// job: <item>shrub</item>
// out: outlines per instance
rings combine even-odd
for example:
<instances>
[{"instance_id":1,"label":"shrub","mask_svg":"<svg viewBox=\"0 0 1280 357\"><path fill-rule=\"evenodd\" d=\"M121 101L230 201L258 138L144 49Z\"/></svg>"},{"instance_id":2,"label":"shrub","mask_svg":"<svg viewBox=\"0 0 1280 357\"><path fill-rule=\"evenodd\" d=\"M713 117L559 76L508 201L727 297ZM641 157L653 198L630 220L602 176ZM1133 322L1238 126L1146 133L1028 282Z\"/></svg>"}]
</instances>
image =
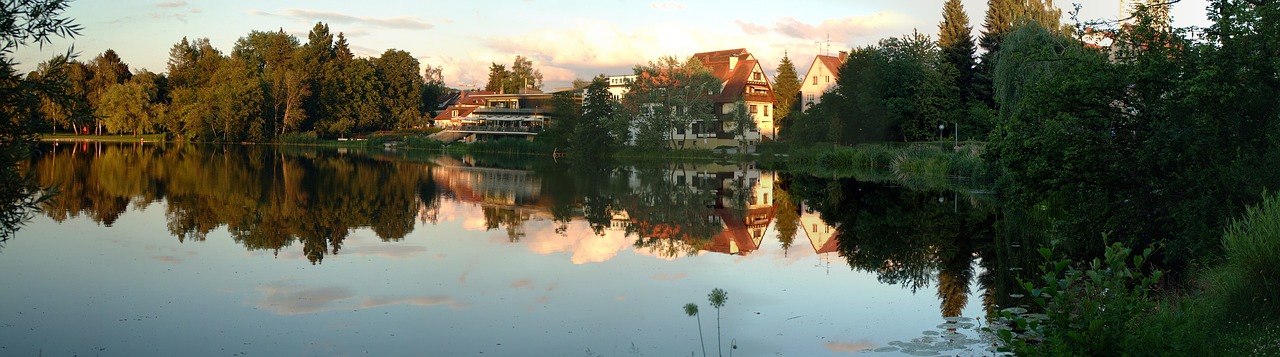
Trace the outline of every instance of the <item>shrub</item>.
<instances>
[{"instance_id":1,"label":"shrub","mask_svg":"<svg viewBox=\"0 0 1280 357\"><path fill-rule=\"evenodd\" d=\"M1051 249L1041 247L1040 252L1048 262L1040 267L1041 274L1038 282L1019 281L1030 299L1044 315L1026 314L1026 310L1021 308L1005 309L994 320L1005 322L1006 327L992 330L1009 350L1020 355L1067 355L1080 356L1119 355L1125 348L1126 333L1133 319L1143 315L1156 305L1149 295L1149 290L1163 274L1159 270L1144 275L1141 268L1155 249L1150 247L1138 255L1133 255L1131 250L1118 243L1106 247L1103 259L1094 258L1089 264L1078 267L1068 259L1053 260Z\"/></svg>"},{"instance_id":2,"label":"shrub","mask_svg":"<svg viewBox=\"0 0 1280 357\"><path fill-rule=\"evenodd\" d=\"M1267 318L1280 317L1280 278L1280 247L1280 195L1269 195L1264 193L1263 201L1257 206L1248 207L1242 217L1232 220L1223 233L1223 243L1227 258L1213 282L1225 299L1229 311L1239 316L1255 316Z\"/></svg>"}]
</instances>

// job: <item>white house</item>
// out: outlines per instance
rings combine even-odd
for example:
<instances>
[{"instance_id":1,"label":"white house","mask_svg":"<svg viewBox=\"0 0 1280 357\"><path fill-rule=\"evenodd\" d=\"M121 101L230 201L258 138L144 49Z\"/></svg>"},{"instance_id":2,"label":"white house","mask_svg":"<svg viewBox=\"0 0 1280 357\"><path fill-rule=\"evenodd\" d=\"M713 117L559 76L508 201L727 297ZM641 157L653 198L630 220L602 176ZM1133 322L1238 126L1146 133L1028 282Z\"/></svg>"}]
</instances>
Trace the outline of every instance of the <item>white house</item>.
<instances>
[{"instance_id":1,"label":"white house","mask_svg":"<svg viewBox=\"0 0 1280 357\"><path fill-rule=\"evenodd\" d=\"M801 78L801 87L800 89L801 101L800 111L806 111L811 107L821 102L821 96L835 86L838 78L840 69L848 57L848 53L844 51L840 51L838 57L823 55L816 56L805 76Z\"/></svg>"}]
</instances>

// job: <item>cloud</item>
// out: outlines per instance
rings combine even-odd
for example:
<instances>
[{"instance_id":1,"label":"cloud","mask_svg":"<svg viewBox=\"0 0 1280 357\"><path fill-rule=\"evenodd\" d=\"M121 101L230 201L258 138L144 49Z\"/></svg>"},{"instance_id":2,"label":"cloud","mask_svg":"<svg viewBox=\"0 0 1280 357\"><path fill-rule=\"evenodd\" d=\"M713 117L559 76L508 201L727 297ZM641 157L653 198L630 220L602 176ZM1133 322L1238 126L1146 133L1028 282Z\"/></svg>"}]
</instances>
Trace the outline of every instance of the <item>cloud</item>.
<instances>
[{"instance_id":1,"label":"cloud","mask_svg":"<svg viewBox=\"0 0 1280 357\"><path fill-rule=\"evenodd\" d=\"M910 20L906 15L885 11L867 16L852 16L834 19L827 19L816 25L803 22L791 17L780 17L771 27L737 20L737 25L746 33L752 35L761 35L767 31L802 40L825 40L829 37L832 41L841 42L847 42L855 38L873 36L877 38L882 37L886 31L909 27Z\"/></svg>"},{"instance_id":2,"label":"cloud","mask_svg":"<svg viewBox=\"0 0 1280 357\"><path fill-rule=\"evenodd\" d=\"M677 11L685 9L685 5L672 1L668 1L664 2L659 2L651 3L650 6L653 9L661 11Z\"/></svg>"},{"instance_id":3,"label":"cloud","mask_svg":"<svg viewBox=\"0 0 1280 357\"><path fill-rule=\"evenodd\" d=\"M768 33L769 29L764 26L757 24L747 22L740 20L735 20L735 22L743 31L745 33L749 35L762 35Z\"/></svg>"},{"instance_id":4,"label":"cloud","mask_svg":"<svg viewBox=\"0 0 1280 357\"><path fill-rule=\"evenodd\" d=\"M160 2L155 4L156 7L167 8L183 7L189 4L184 0L179 0L175 1Z\"/></svg>"},{"instance_id":5,"label":"cloud","mask_svg":"<svg viewBox=\"0 0 1280 357\"><path fill-rule=\"evenodd\" d=\"M248 14L262 16L270 16L295 19L307 23L315 21L349 25L363 25L394 29L415 30L431 30L434 25L418 17L406 16L383 17L361 16L355 16L333 11L300 9L287 9L278 14L259 10L251 10Z\"/></svg>"}]
</instances>

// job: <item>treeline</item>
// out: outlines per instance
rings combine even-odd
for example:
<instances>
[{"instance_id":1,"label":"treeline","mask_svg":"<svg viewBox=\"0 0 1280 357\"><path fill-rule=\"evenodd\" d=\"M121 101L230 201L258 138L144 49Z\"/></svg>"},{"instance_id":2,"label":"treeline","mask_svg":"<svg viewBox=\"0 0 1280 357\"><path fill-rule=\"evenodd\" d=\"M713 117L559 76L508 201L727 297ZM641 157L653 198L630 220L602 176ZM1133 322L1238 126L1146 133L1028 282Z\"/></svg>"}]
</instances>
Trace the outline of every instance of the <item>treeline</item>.
<instances>
[{"instance_id":1,"label":"treeline","mask_svg":"<svg viewBox=\"0 0 1280 357\"><path fill-rule=\"evenodd\" d=\"M355 57L343 33L331 34L328 24L316 23L305 42L283 31L253 31L237 41L228 55L212 46L207 38L192 40L184 38L170 49L166 75L143 70L134 72L113 50L108 50L86 63L60 56L42 64L26 77L36 79L55 75L64 78L69 98L44 98L38 109L56 130L100 134L126 134L167 133L180 140L231 142L245 141L264 142L290 135L304 135L330 139L388 129L425 126L434 103L446 90L439 68L427 66L424 72L418 60L406 51L391 49L374 58Z\"/></svg>"},{"instance_id":2,"label":"treeline","mask_svg":"<svg viewBox=\"0 0 1280 357\"><path fill-rule=\"evenodd\" d=\"M1175 29L1169 24L1168 4L1153 2L1137 5L1129 18L1112 26L1082 24L1071 27L1059 23L1061 12L1046 1L989 0L981 37L974 42L960 1L946 1L937 42L918 32L852 50L834 88L823 96L821 103L786 120L782 133L794 143L831 142L848 145L866 142L953 139L988 141L986 159L998 173L997 189L1009 206L1047 210L1054 238L1065 252L1082 257L1102 254L1104 236L1134 248L1162 242L1166 248L1156 253L1165 267L1181 268L1221 252L1220 233L1226 221L1280 182L1280 64L1269 57L1280 51L1280 9L1238 0L1212 0L1209 17L1215 23L1206 29ZM985 49L981 56L974 55L976 46Z\"/></svg>"}]
</instances>

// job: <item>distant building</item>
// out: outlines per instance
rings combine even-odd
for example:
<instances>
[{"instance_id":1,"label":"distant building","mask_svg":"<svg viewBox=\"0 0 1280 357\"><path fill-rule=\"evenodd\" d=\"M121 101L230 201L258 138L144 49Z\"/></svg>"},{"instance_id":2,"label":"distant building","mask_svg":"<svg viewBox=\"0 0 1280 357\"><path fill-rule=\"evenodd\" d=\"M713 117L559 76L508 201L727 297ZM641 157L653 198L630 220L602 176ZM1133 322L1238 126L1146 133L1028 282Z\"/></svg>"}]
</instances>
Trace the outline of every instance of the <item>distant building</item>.
<instances>
[{"instance_id":1,"label":"distant building","mask_svg":"<svg viewBox=\"0 0 1280 357\"><path fill-rule=\"evenodd\" d=\"M441 111L433 120L433 126L463 134L463 141L471 142L503 137L523 137L531 140L549 124L553 94L522 90L520 94L505 94L482 91L466 91L461 93L456 101Z\"/></svg>"},{"instance_id":2,"label":"distant building","mask_svg":"<svg viewBox=\"0 0 1280 357\"><path fill-rule=\"evenodd\" d=\"M829 91L837 82L840 70L848 56L848 52L840 51L838 57L823 55L816 56L805 76L801 78L801 86L800 90L801 100L800 110L805 111L821 102L822 95Z\"/></svg>"},{"instance_id":3,"label":"distant building","mask_svg":"<svg viewBox=\"0 0 1280 357\"><path fill-rule=\"evenodd\" d=\"M606 78L608 85L607 89L612 95L615 101L620 101L623 96L629 91L629 86L636 80L637 76L633 74L631 75L621 75L609 76Z\"/></svg>"}]
</instances>

